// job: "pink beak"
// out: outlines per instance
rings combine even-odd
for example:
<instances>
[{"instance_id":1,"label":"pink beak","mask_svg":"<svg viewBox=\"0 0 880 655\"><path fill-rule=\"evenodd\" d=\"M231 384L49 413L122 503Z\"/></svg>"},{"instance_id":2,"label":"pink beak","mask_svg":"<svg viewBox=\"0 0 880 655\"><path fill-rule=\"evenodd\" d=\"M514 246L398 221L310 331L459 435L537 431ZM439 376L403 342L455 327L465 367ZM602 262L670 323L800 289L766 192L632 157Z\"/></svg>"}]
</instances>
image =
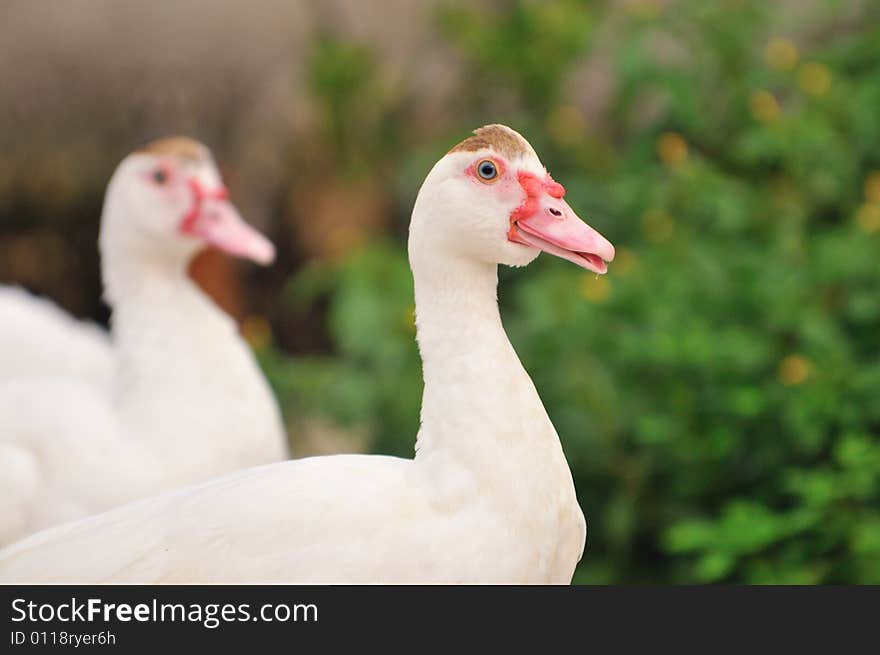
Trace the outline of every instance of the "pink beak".
<instances>
[{"instance_id":1,"label":"pink beak","mask_svg":"<svg viewBox=\"0 0 880 655\"><path fill-rule=\"evenodd\" d=\"M528 198L527 202L511 216L511 226L508 236L510 240L534 247L572 262L595 273L602 274L607 272L607 262L613 261L615 254L614 246L597 231L578 217L567 203L560 197L554 197L545 192Z\"/></svg>"},{"instance_id":2,"label":"pink beak","mask_svg":"<svg viewBox=\"0 0 880 655\"><path fill-rule=\"evenodd\" d=\"M262 265L267 265L273 262L275 257L275 248L269 240L245 222L236 209L226 198L227 193L224 188L206 193L198 184L192 183L195 204L181 224L181 231L197 238L225 253L237 257L246 258Z\"/></svg>"}]
</instances>

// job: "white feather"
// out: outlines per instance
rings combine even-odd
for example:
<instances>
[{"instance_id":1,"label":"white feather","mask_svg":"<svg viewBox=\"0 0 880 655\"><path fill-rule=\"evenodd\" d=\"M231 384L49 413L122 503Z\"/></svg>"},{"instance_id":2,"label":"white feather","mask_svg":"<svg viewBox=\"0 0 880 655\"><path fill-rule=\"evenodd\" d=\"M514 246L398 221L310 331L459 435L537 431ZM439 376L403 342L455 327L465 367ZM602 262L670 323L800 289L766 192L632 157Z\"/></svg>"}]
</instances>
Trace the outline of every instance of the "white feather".
<instances>
[{"instance_id":1,"label":"white feather","mask_svg":"<svg viewBox=\"0 0 880 655\"><path fill-rule=\"evenodd\" d=\"M37 375L53 375L61 377L71 377L104 389L109 387L113 366L113 356L108 333L96 325L75 319L48 300L34 296L17 287L0 285L0 379Z\"/></svg>"}]
</instances>

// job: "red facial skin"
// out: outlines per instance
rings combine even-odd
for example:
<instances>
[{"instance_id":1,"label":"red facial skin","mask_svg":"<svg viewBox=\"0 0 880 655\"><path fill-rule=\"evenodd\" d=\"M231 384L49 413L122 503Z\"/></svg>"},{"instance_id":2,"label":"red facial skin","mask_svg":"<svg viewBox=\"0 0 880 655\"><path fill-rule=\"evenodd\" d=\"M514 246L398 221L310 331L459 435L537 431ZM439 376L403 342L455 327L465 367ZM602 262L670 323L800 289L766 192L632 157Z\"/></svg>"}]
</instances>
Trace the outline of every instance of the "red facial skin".
<instances>
[{"instance_id":1,"label":"red facial skin","mask_svg":"<svg viewBox=\"0 0 880 655\"><path fill-rule=\"evenodd\" d=\"M200 215L204 201L209 200L227 200L229 196L228 190L225 186L221 185L213 189L206 189L195 179L190 178L188 183L193 199L193 203L189 211L184 216L180 225L180 231L187 234L194 234L195 225Z\"/></svg>"},{"instance_id":2,"label":"red facial skin","mask_svg":"<svg viewBox=\"0 0 880 655\"><path fill-rule=\"evenodd\" d=\"M496 193L507 198L515 196L524 197L516 208L509 215L508 241L536 248L567 260L599 274L607 272L606 262L614 259L614 247L610 242L576 215L569 205L564 201L565 189L548 174L538 175L528 171L512 171L504 161L497 157L488 158L483 157L471 164L464 173L476 184L495 187ZM495 164L499 174L490 180L484 179L477 174L478 165L487 159Z\"/></svg>"},{"instance_id":3,"label":"red facial skin","mask_svg":"<svg viewBox=\"0 0 880 655\"><path fill-rule=\"evenodd\" d=\"M516 235L515 221L530 217L540 210L540 199L543 193L557 199L562 199L566 193L563 186L553 180L549 173L542 178L530 172L521 171L516 174L516 183L525 194L525 198L519 206L511 213L508 239L518 243L523 243ZM498 186L508 191L513 184L512 176L505 176L508 167L505 161L496 157L488 158L484 157L474 162L465 170L465 174L477 182L486 186ZM487 181L480 178L476 171L477 164L489 158L496 165L498 176L492 181Z\"/></svg>"},{"instance_id":4,"label":"red facial skin","mask_svg":"<svg viewBox=\"0 0 880 655\"><path fill-rule=\"evenodd\" d=\"M515 222L532 216L540 210L540 198L543 193L557 199L562 199L566 192L562 185L554 181L549 173L542 179L532 173L520 171L518 175L518 181L526 195L521 205L511 213L510 222L510 228L508 232L508 239L517 242L522 242L517 236Z\"/></svg>"},{"instance_id":5,"label":"red facial skin","mask_svg":"<svg viewBox=\"0 0 880 655\"><path fill-rule=\"evenodd\" d=\"M225 201L229 198L229 191L223 184L211 189L206 189L196 178L187 178L185 182L192 200L191 207L184 215L179 225L179 232L186 234L193 235L195 226L206 201L211 200ZM173 185L177 176L177 168L172 162L164 161L146 175L148 182L156 187L168 188ZM165 178L162 182L155 178L157 173L163 173Z\"/></svg>"}]
</instances>

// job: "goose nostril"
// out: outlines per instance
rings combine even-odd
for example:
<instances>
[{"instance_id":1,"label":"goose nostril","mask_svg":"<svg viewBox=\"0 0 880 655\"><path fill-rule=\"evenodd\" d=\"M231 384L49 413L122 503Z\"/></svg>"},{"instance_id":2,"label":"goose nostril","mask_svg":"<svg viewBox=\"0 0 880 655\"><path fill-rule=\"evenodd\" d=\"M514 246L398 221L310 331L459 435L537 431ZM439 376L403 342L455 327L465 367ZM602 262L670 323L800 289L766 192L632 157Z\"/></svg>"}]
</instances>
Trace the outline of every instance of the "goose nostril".
<instances>
[{"instance_id":1,"label":"goose nostril","mask_svg":"<svg viewBox=\"0 0 880 655\"><path fill-rule=\"evenodd\" d=\"M555 208L551 207L547 209L551 214L557 217L561 217L562 216L562 212Z\"/></svg>"}]
</instances>

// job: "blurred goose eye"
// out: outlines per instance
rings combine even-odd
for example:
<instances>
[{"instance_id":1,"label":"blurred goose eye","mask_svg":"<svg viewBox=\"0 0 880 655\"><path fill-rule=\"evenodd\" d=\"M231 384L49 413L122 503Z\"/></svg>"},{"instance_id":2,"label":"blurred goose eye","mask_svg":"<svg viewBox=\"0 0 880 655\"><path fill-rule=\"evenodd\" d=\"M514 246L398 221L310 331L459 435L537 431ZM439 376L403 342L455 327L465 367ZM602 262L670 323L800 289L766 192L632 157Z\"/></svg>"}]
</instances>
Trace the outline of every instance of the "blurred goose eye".
<instances>
[{"instance_id":1,"label":"blurred goose eye","mask_svg":"<svg viewBox=\"0 0 880 655\"><path fill-rule=\"evenodd\" d=\"M486 159L479 162L476 167L477 172L482 181L488 182L492 182L496 180L498 176L498 170L494 161Z\"/></svg>"},{"instance_id":2,"label":"blurred goose eye","mask_svg":"<svg viewBox=\"0 0 880 655\"><path fill-rule=\"evenodd\" d=\"M168 172L162 168L158 168L152 172L152 176L153 180L158 184L162 185L166 183L168 179Z\"/></svg>"}]
</instances>

